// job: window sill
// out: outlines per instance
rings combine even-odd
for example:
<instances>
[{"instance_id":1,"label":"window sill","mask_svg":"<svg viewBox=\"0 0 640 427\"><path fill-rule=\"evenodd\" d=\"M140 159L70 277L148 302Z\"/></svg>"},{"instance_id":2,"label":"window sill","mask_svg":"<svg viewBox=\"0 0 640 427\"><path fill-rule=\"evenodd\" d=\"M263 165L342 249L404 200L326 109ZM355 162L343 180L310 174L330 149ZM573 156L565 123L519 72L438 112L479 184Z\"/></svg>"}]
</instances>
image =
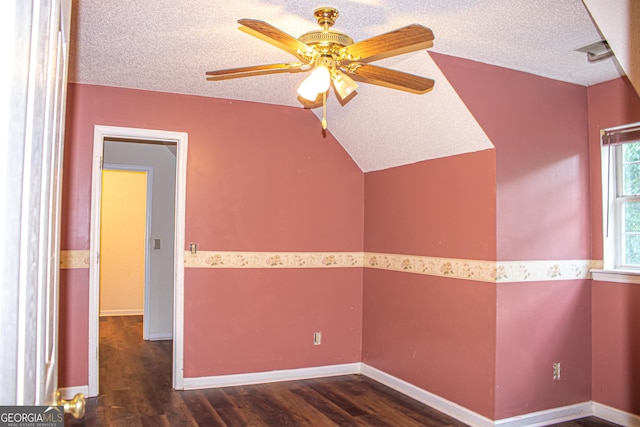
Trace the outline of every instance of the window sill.
<instances>
[{"instance_id":1,"label":"window sill","mask_svg":"<svg viewBox=\"0 0 640 427\"><path fill-rule=\"evenodd\" d=\"M619 283L636 284L640 284L640 271L630 270L611 270L593 269L591 271L592 275L592 279L595 281L614 282Z\"/></svg>"}]
</instances>

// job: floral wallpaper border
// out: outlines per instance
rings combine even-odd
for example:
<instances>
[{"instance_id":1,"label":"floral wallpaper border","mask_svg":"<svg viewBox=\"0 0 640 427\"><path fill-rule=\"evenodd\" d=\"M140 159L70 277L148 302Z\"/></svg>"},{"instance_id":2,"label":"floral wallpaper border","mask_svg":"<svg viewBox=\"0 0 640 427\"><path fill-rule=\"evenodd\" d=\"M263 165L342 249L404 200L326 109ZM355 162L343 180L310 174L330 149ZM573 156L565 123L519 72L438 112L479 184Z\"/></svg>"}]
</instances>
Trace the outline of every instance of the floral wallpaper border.
<instances>
[{"instance_id":1,"label":"floral wallpaper border","mask_svg":"<svg viewBox=\"0 0 640 427\"><path fill-rule=\"evenodd\" d=\"M402 271L428 275L478 281L502 283L517 282L587 279L591 278L590 269L600 268L602 261L584 260L517 261L498 262L405 255L373 253L365 253L364 267L375 268L396 271Z\"/></svg>"},{"instance_id":2,"label":"floral wallpaper border","mask_svg":"<svg viewBox=\"0 0 640 427\"><path fill-rule=\"evenodd\" d=\"M393 254L361 252L251 252L229 251L199 251L195 254L185 250L185 268L345 268L362 267L468 280L497 283L590 279L592 269L602 269L603 261L593 260L553 260L531 261L494 261L472 260ZM61 251L60 264L62 269L89 268L89 250L84 250Z\"/></svg>"},{"instance_id":3,"label":"floral wallpaper border","mask_svg":"<svg viewBox=\"0 0 640 427\"><path fill-rule=\"evenodd\" d=\"M327 268L363 267L363 257L361 252L241 252L199 251L195 254L185 251L185 267L190 268Z\"/></svg>"},{"instance_id":4,"label":"floral wallpaper border","mask_svg":"<svg viewBox=\"0 0 640 427\"><path fill-rule=\"evenodd\" d=\"M60 269L76 269L89 268L90 264L90 250L60 250Z\"/></svg>"},{"instance_id":5,"label":"floral wallpaper border","mask_svg":"<svg viewBox=\"0 0 640 427\"><path fill-rule=\"evenodd\" d=\"M603 261L593 260L556 260L554 261L522 261L496 262L496 282L502 283L507 282L520 282L541 281L562 280L591 279L591 269L601 269L603 265Z\"/></svg>"}]
</instances>

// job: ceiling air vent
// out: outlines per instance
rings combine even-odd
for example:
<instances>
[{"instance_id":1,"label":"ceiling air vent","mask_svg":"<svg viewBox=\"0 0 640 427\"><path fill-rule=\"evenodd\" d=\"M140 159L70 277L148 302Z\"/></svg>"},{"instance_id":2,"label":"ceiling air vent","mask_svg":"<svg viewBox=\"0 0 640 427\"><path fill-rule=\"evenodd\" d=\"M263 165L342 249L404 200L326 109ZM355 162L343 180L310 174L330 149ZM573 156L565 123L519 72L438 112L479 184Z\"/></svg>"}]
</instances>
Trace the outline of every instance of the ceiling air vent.
<instances>
[{"instance_id":1,"label":"ceiling air vent","mask_svg":"<svg viewBox=\"0 0 640 427\"><path fill-rule=\"evenodd\" d=\"M597 61L608 57L614 55L607 41L605 40L601 40L577 49L575 51L583 52L587 53L587 57L589 62Z\"/></svg>"}]
</instances>

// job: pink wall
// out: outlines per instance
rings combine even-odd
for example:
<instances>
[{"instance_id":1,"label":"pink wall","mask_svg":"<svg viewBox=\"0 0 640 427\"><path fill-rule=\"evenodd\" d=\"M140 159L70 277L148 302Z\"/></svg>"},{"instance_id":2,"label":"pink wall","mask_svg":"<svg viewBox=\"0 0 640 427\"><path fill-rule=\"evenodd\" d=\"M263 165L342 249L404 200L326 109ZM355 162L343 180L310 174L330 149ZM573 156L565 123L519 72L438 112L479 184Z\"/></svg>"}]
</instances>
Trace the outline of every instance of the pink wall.
<instances>
[{"instance_id":1,"label":"pink wall","mask_svg":"<svg viewBox=\"0 0 640 427\"><path fill-rule=\"evenodd\" d=\"M347 269L277 269L273 270L253 269L236 270L226 269L211 271L200 269L187 269L185 279L188 284L185 294L185 377L209 376L299 368L356 362L360 360L360 348L362 324L362 268ZM322 331L322 345L313 346L314 331ZM209 327L203 327L204 320Z\"/></svg>"},{"instance_id":2,"label":"pink wall","mask_svg":"<svg viewBox=\"0 0 640 427\"><path fill-rule=\"evenodd\" d=\"M107 87L70 84L68 95L63 201L62 250L89 248L91 169L94 124L179 131L189 133L186 209L186 242L197 241L201 250L275 251L362 251L364 175L332 136L323 137L318 119L308 110L218 99ZM255 368L282 369L359 361L359 348L361 325L361 269L340 268L320 274L311 268L287 272L272 270L187 270L185 285L185 373L191 377L243 371L250 372ZM86 366L74 366L71 359L87 357L87 336L71 340L70 320L88 308L88 275L73 282L85 291L70 295L63 285L61 298L67 302L69 309L61 313L61 339L66 343L61 354L62 387L86 384ZM262 316L237 316L230 325L231 308L241 311L246 306L268 301L270 310L261 309ZM322 328L325 340L320 350L308 348L315 328ZM224 352L212 345L229 337L242 353ZM306 336L282 336L284 324L296 324ZM279 357L261 359L256 356L278 344ZM318 311L309 307L311 297L319 301ZM318 319L321 307L323 313L336 313ZM221 316L220 311L224 305L227 316Z\"/></svg>"},{"instance_id":3,"label":"pink wall","mask_svg":"<svg viewBox=\"0 0 640 427\"><path fill-rule=\"evenodd\" d=\"M623 411L640 415L640 286L636 284L601 282L593 282L593 382L592 397L594 401Z\"/></svg>"},{"instance_id":4,"label":"pink wall","mask_svg":"<svg viewBox=\"0 0 640 427\"><path fill-rule=\"evenodd\" d=\"M591 289L589 280L569 280L563 281L512 283L501 283L497 285L497 322L496 419L507 418L528 413L590 401L591 355ZM561 381L553 381L553 365L556 361L561 363Z\"/></svg>"},{"instance_id":5,"label":"pink wall","mask_svg":"<svg viewBox=\"0 0 640 427\"><path fill-rule=\"evenodd\" d=\"M444 55L432 54L435 61L496 147L496 185L497 261L513 261L590 259L590 230L589 153L587 141L587 88L524 73ZM496 374L495 419L499 419L590 400L590 290L589 281L568 280L547 282L501 283L497 285ZM552 383L552 363L560 361L566 373L561 382Z\"/></svg>"},{"instance_id":6,"label":"pink wall","mask_svg":"<svg viewBox=\"0 0 640 427\"><path fill-rule=\"evenodd\" d=\"M488 417L493 416L495 364L495 285L485 283L381 270L365 269L364 282L363 362ZM488 260L495 259L495 154L492 150L433 160L365 174L365 250L371 252Z\"/></svg>"},{"instance_id":7,"label":"pink wall","mask_svg":"<svg viewBox=\"0 0 640 427\"><path fill-rule=\"evenodd\" d=\"M366 174L365 189L366 218L365 223L365 250L375 252L486 260L495 260L495 153L492 149L479 152L427 161Z\"/></svg>"},{"instance_id":8,"label":"pink wall","mask_svg":"<svg viewBox=\"0 0 640 427\"><path fill-rule=\"evenodd\" d=\"M497 180L497 259L502 261L531 260L590 259L589 175L589 151L587 143L587 88L508 69L438 54L431 55L496 148Z\"/></svg>"},{"instance_id":9,"label":"pink wall","mask_svg":"<svg viewBox=\"0 0 640 427\"><path fill-rule=\"evenodd\" d=\"M585 88L457 58L431 54L497 148L363 174L331 136L321 138L317 120L309 111L209 98L70 84L64 174L62 249L88 249L93 124L189 131L189 162L187 198L187 241L198 241L202 250L279 251L363 251L375 252L502 261L597 259L602 256L598 129L640 120L640 101L623 79ZM592 400L640 414L637 361L640 338L634 331L640 300L632 285L571 280L492 284L371 269L246 270L188 269L186 273L185 375L200 376L345 363L359 360L461 405L493 420ZM86 341L82 334L71 337L72 322L86 321L88 273L82 269L61 273L61 386L86 385ZM310 332L323 330L323 346L310 346ZM551 364L562 362L562 381L552 382Z\"/></svg>"},{"instance_id":10,"label":"pink wall","mask_svg":"<svg viewBox=\"0 0 640 427\"><path fill-rule=\"evenodd\" d=\"M593 281L592 316L592 356L593 360L592 397L594 401L628 412L640 415L640 328L640 287L636 284L611 283ZM602 209L600 137L601 129L640 121L640 98L626 78L606 82L589 88L589 141L591 152L591 174L593 230L593 251L595 259L602 259L603 253Z\"/></svg>"},{"instance_id":11,"label":"pink wall","mask_svg":"<svg viewBox=\"0 0 640 427\"><path fill-rule=\"evenodd\" d=\"M205 112L207 118L196 117L189 132L189 152L186 233L186 241L197 241L203 250L274 251L361 251L363 243L363 200L364 178L361 171L332 136L323 139L318 121L309 110L226 101L221 106L219 100L196 97L194 107Z\"/></svg>"},{"instance_id":12,"label":"pink wall","mask_svg":"<svg viewBox=\"0 0 640 427\"><path fill-rule=\"evenodd\" d=\"M365 269L363 340L363 361L369 365L489 418L493 418L495 379L495 288L493 284L380 270Z\"/></svg>"},{"instance_id":13,"label":"pink wall","mask_svg":"<svg viewBox=\"0 0 640 427\"><path fill-rule=\"evenodd\" d=\"M88 290L89 269L75 269L71 270L60 270L59 324L59 366L58 379L59 387L82 385L88 385L88 302L89 294Z\"/></svg>"}]
</instances>

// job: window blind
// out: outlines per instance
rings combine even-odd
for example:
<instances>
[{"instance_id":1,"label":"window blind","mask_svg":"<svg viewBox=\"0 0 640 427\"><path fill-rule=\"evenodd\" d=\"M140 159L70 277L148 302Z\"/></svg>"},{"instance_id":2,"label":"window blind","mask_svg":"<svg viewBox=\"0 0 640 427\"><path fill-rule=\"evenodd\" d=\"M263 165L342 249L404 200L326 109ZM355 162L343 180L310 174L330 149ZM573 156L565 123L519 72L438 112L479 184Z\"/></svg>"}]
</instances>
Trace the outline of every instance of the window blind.
<instances>
[{"instance_id":1,"label":"window blind","mask_svg":"<svg viewBox=\"0 0 640 427\"><path fill-rule=\"evenodd\" d=\"M606 129L601 131L602 145L618 145L628 143L636 142L640 141L640 123L635 123L635 124L622 127Z\"/></svg>"}]
</instances>

